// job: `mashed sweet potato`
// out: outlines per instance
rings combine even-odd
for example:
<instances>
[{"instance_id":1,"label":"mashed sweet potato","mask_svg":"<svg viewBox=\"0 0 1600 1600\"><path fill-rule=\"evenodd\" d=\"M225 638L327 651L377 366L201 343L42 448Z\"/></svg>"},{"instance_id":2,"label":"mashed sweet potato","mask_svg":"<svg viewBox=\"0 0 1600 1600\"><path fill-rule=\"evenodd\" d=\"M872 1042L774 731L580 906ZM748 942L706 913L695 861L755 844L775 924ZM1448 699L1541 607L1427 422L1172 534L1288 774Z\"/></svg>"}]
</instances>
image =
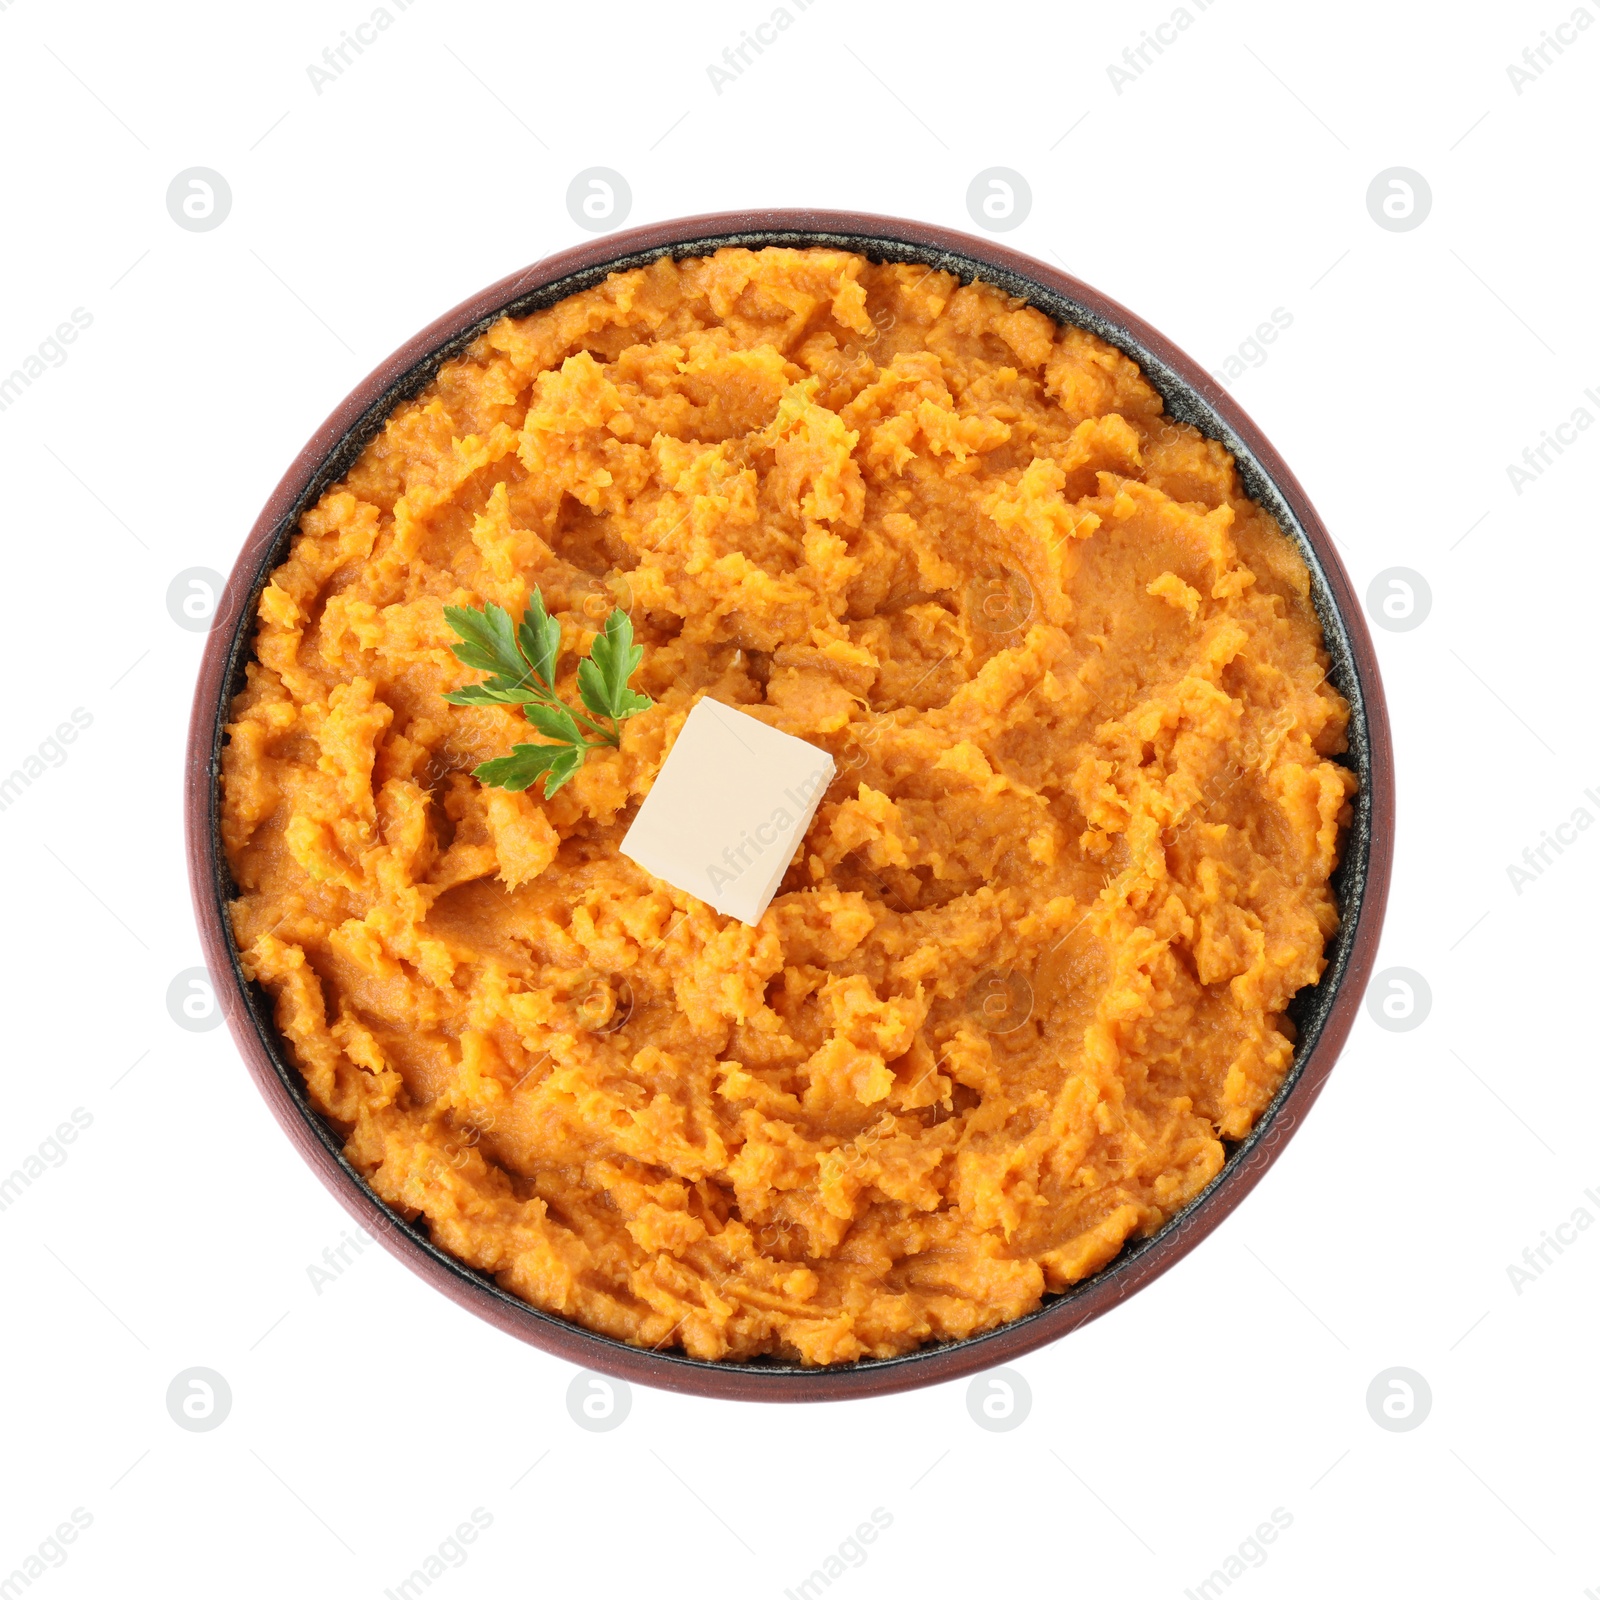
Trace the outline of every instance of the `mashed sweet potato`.
<instances>
[{"instance_id":1,"label":"mashed sweet potato","mask_svg":"<svg viewBox=\"0 0 1600 1600\"><path fill-rule=\"evenodd\" d=\"M375 1192L517 1296L619 1339L708 1357L845 1362L968 1335L1024 1314L1161 1224L1207 1184L1279 1086L1294 1051L1287 1003L1320 975L1337 912L1329 887L1355 781L1341 764L1348 707L1332 688L1302 559L1271 519L1245 497L1226 451L1176 423L1127 357L983 285L831 250L732 250L619 274L534 316L497 324L390 420L344 481L310 510L260 601L256 649L224 754L224 842L238 887L233 929L311 1092ZM617 845L695 699L708 694L829 750L839 771L761 926L743 927L625 860ZM480 677L454 661L441 607L496 601L519 615L534 584L562 623L567 674L613 603L629 609L646 657L634 682L657 701L552 799L480 787L470 768L529 736L514 710L452 707L440 695Z\"/></svg>"}]
</instances>

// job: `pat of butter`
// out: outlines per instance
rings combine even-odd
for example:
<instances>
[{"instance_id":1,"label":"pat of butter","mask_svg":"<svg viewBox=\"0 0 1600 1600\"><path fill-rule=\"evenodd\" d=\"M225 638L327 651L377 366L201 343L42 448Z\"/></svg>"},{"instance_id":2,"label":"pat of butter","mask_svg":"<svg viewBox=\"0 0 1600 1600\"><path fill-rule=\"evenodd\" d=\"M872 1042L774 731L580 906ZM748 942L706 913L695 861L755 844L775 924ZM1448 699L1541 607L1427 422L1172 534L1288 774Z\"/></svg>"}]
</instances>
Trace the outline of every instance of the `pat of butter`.
<instances>
[{"instance_id":1,"label":"pat of butter","mask_svg":"<svg viewBox=\"0 0 1600 1600\"><path fill-rule=\"evenodd\" d=\"M754 927L767 909L834 773L834 759L824 750L705 697L695 704L621 844L621 852L654 876L709 903L716 910Z\"/></svg>"}]
</instances>

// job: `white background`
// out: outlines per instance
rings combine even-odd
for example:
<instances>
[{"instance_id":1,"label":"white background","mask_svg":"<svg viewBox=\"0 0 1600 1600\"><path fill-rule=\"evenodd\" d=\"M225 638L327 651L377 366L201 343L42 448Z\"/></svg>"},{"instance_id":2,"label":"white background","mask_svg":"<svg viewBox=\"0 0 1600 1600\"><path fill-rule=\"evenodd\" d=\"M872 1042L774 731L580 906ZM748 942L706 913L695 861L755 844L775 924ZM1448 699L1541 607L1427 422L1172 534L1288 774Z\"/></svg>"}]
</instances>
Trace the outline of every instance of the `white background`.
<instances>
[{"instance_id":1,"label":"white background","mask_svg":"<svg viewBox=\"0 0 1600 1600\"><path fill-rule=\"evenodd\" d=\"M1571 1595L1600 1584L1593 1462L1600 1229L1585 1232L1518 1294L1506 1268L1600 1189L1591 997L1598 829L1516 893L1506 868L1600 786L1593 732L1596 429L1517 494L1505 469L1597 387L1593 125L1600 28L1587 31L1518 95L1505 70L1571 3L1295 7L1217 0L1119 96L1105 71L1171 4L812 6L720 96L705 70L770 4L551 6L418 0L319 96L305 68L371 11L367 2L132 6L11 1L0 9L0 376L81 306L93 326L0 416L5 563L0 771L11 770L80 705L93 726L0 817L6 873L3 1175L81 1106L93 1125L0 1216L4 1394L0 1428L0 1579L79 1506L94 1522L27 1595L382 1595L479 1506L494 1522L429 1599L514 1594L783 1595L880 1506L894 1521L829 1598L973 1591L1180 1597L1280 1506L1293 1523L1229 1595ZM1008 242L1095 283L1215 369L1279 306L1293 324L1233 389L1293 466L1339 540L1357 590L1396 565L1426 577L1433 610L1412 632L1375 631L1394 721L1400 796L1395 878L1380 963L1423 973L1434 1003L1421 1028L1388 1033L1363 1014L1325 1094L1278 1164L1218 1234L1132 1303L1020 1364L1034 1398L1022 1427L989 1434L968 1418L964 1384L840 1407L736 1407L637 1389L623 1426L591 1435L566 1414L571 1369L477 1323L373 1247L317 1295L306 1270L349 1224L270 1119L224 1031L185 1033L167 1015L168 982L199 959L181 858L180 785L189 694L204 638L168 618L168 583L190 566L227 570L264 498L317 422L387 352L471 291L584 235L566 212L569 179L596 164L627 175L634 223L735 206L818 204L896 213L968 229L967 183L992 164L1023 172L1035 199ZM184 1432L166 1414L168 1381L196 1364L226 1376L234 1406L215 1432ZM167 215L167 184L191 165L225 174L234 206L214 232L184 232ZM1384 1431L1367 1414L1368 1382L1392 1365L1425 1375L1433 1410L1413 1432ZM1370 179L1392 165L1425 175L1433 211L1413 232L1380 229L1364 202Z\"/></svg>"}]
</instances>

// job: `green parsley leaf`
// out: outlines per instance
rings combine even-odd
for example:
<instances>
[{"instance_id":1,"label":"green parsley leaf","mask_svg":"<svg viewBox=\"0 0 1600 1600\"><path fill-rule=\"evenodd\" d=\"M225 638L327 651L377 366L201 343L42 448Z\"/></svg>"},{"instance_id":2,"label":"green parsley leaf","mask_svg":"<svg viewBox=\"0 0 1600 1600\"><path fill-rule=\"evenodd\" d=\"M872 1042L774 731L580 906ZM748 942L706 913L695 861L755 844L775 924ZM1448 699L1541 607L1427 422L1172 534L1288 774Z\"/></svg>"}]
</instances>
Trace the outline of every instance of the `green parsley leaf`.
<instances>
[{"instance_id":1,"label":"green parsley leaf","mask_svg":"<svg viewBox=\"0 0 1600 1600\"><path fill-rule=\"evenodd\" d=\"M612 609L603 630L593 641L588 658L578 668L578 687L585 706L596 715L610 717L615 723L654 704L648 696L628 688L628 680L642 661L643 649L634 644L631 621L621 609Z\"/></svg>"},{"instance_id":2,"label":"green parsley leaf","mask_svg":"<svg viewBox=\"0 0 1600 1600\"><path fill-rule=\"evenodd\" d=\"M575 774L587 752L586 747L561 744L519 744L508 755L482 763L474 769L474 775L484 785L515 791L524 791L542 776L544 780L544 794L547 799Z\"/></svg>"},{"instance_id":3,"label":"green parsley leaf","mask_svg":"<svg viewBox=\"0 0 1600 1600\"><path fill-rule=\"evenodd\" d=\"M485 683L468 686L459 690L447 692L443 697L449 703L466 706L477 706L502 704L523 705L544 700L544 691L536 685L518 689L497 686L503 684L502 679L492 679Z\"/></svg>"},{"instance_id":4,"label":"green parsley leaf","mask_svg":"<svg viewBox=\"0 0 1600 1600\"><path fill-rule=\"evenodd\" d=\"M465 665L489 673L509 687L522 687L530 675L530 664L519 651L516 629L508 612L493 602L488 602L481 611L459 607L444 607L444 618L463 642L452 647L453 654Z\"/></svg>"},{"instance_id":5,"label":"green parsley leaf","mask_svg":"<svg viewBox=\"0 0 1600 1600\"><path fill-rule=\"evenodd\" d=\"M547 616L541 591L535 587L517 632L517 640L522 654L541 683L549 690L554 691L561 634L560 622Z\"/></svg>"},{"instance_id":6,"label":"green parsley leaf","mask_svg":"<svg viewBox=\"0 0 1600 1600\"><path fill-rule=\"evenodd\" d=\"M556 702L539 704L531 703L524 706L524 715L536 730L550 739L569 744L583 744L584 737L571 710L564 704Z\"/></svg>"}]
</instances>

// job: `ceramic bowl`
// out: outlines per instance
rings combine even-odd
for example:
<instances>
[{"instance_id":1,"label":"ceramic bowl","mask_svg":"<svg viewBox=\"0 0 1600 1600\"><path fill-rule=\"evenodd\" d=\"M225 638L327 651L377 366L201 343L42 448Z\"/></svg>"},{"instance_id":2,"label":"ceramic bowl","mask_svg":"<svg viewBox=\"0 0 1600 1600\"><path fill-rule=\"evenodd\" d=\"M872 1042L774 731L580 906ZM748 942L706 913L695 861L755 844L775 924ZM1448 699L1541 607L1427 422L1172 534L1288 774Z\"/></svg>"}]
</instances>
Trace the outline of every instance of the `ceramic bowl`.
<instances>
[{"instance_id":1,"label":"ceramic bowl","mask_svg":"<svg viewBox=\"0 0 1600 1600\"><path fill-rule=\"evenodd\" d=\"M1389 726L1374 650L1355 594L1324 525L1288 466L1231 396L1196 362L1147 324L1080 280L993 241L914 221L836 211L776 210L702 216L618 232L544 259L480 292L424 329L367 376L320 427L275 489L249 534L219 601L203 657L191 718L186 777L187 850L193 898L206 960L234 1039L267 1104L308 1163L357 1221L434 1288L505 1332L592 1371L694 1395L762 1401L812 1401L878 1395L961 1378L1022 1356L1110 1311L1194 1249L1242 1200L1281 1153L1320 1092L1351 1029L1377 949L1390 875L1395 801ZM1333 882L1342 914L1323 979L1290 1007L1300 1034L1293 1064L1276 1097L1209 1186L1155 1235L1129 1244L1108 1266L1020 1319L975 1337L887 1359L824 1369L770 1361L723 1365L629 1346L534 1308L434 1245L425 1227L388 1210L344 1157L340 1136L313 1109L273 1022L269 998L242 974L225 910L234 890L220 840L219 759L228 704L243 681L257 596L284 553L303 512L344 475L388 415L501 315L523 316L596 283L611 271L641 266L665 253L682 258L730 246L839 246L881 261L923 263L967 281L980 277L1064 323L1086 328L1136 361L1171 413L1232 452L1248 493L1270 511L1298 546L1310 570L1313 598L1333 664L1328 678L1350 702L1349 756L1360 783L1342 864Z\"/></svg>"}]
</instances>

